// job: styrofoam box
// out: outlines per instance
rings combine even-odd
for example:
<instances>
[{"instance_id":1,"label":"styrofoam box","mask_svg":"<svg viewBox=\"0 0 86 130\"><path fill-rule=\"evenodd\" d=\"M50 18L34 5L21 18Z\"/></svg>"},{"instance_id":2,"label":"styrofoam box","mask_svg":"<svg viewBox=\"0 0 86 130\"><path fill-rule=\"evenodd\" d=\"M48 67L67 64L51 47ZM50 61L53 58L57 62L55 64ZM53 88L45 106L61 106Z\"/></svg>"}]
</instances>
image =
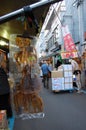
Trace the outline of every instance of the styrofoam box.
<instances>
[{"instance_id":1,"label":"styrofoam box","mask_svg":"<svg viewBox=\"0 0 86 130\"><path fill-rule=\"evenodd\" d=\"M64 78L52 78L52 90L64 90Z\"/></svg>"},{"instance_id":2,"label":"styrofoam box","mask_svg":"<svg viewBox=\"0 0 86 130\"><path fill-rule=\"evenodd\" d=\"M72 72L72 65L70 64L66 65L63 65L63 69L66 70L71 70Z\"/></svg>"},{"instance_id":3,"label":"styrofoam box","mask_svg":"<svg viewBox=\"0 0 86 130\"><path fill-rule=\"evenodd\" d=\"M73 84L71 83L65 83L64 85L64 89L68 89L66 90L70 89L73 89Z\"/></svg>"},{"instance_id":4,"label":"styrofoam box","mask_svg":"<svg viewBox=\"0 0 86 130\"><path fill-rule=\"evenodd\" d=\"M52 78L52 83L58 83L56 82L60 83L64 83L64 78Z\"/></svg>"},{"instance_id":5,"label":"styrofoam box","mask_svg":"<svg viewBox=\"0 0 86 130\"><path fill-rule=\"evenodd\" d=\"M64 71L64 77L72 77L73 75L72 71Z\"/></svg>"},{"instance_id":6,"label":"styrofoam box","mask_svg":"<svg viewBox=\"0 0 86 130\"><path fill-rule=\"evenodd\" d=\"M52 90L64 90L64 84L58 84L55 86L56 85L52 85Z\"/></svg>"},{"instance_id":7,"label":"styrofoam box","mask_svg":"<svg viewBox=\"0 0 86 130\"><path fill-rule=\"evenodd\" d=\"M73 82L73 77L65 77L64 80L65 83L69 83Z\"/></svg>"}]
</instances>

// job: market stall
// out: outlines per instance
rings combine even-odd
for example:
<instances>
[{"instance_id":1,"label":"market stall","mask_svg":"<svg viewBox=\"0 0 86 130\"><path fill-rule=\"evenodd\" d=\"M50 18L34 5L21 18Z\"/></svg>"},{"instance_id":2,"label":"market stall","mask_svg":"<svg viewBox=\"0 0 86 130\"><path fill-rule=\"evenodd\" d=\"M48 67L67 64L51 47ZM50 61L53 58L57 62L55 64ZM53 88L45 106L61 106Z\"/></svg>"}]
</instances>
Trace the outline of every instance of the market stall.
<instances>
[{"instance_id":1,"label":"market stall","mask_svg":"<svg viewBox=\"0 0 86 130\"><path fill-rule=\"evenodd\" d=\"M14 79L13 94L13 105L14 115L20 117L24 118L23 119L27 118L32 118L37 117L37 118L43 115L43 101L39 94L41 90L41 79L39 77L39 67L37 61L37 57L36 50L32 44L31 43L31 39L27 38L19 37L17 35L13 35L11 36L10 45L10 58L9 56L10 62L10 73L11 77L9 77ZM22 115L24 116L21 116Z\"/></svg>"},{"instance_id":2,"label":"market stall","mask_svg":"<svg viewBox=\"0 0 86 130\"><path fill-rule=\"evenodd\" d=\"M6 74L8 74L9 69L8 64L8 58L7 57L8 49L5 49L5 47L0 47L1 48L0 51L0 69L3 71L0 71L0 83L1 87L0 92L0 130L7 130L11 129L13 124L10 122L11 123L11 127L9 126L8 119L10 120L10 118L12 115L11 116L12 112L11 107L10 100L9 101L9 102L4 102L4 99L6 101L6 99L10 99L5 95L5 91L6 93L7 91L3 84L4 82L8 83L6 81L7 77L6 79ZM4 91L2 94L2 86L4 89L3 88ZM6 73L4 73L5 71ZM4 84L6 85L8 84ZM5 86L7 87L9 86ZM9 110L7 109L9 108ZM9 114L9 118L8 116ZM8 108L7 107L8 105Z\"/></svg>"},{"instance_id":3,"label":"market stall","mask_svg":"<svg viewBox=\"0 0 86 130\"><path fill-rule=\"evenodd\" d=\"M73 69L72 71L73 68L71 63L69 63L69 59L71 58L76 61L78 60L79 62L78 53L77 51L67 52L66 50L65 52L61 52L62 65L60 67L59 66L57 70L53 71L52 72L52 90L55 91L59 91L64 90L62 91L68 90L69 90L69 91L74 89L73 82ZM81 64L79 63L80 68L81 66Z\"/></svg>"},{"instance_id":4,"label":"market stall","mask_svg":"<svg viewBox=\"0 0 86 130\"><path fill-rule=\"evenodd\" d=\"M82 57L82 63L81 61L82 67L82 76L81 77L83 82L82 83L82 87L86 89L86 48L83 52Z\"/></svg>"}]
</instances>

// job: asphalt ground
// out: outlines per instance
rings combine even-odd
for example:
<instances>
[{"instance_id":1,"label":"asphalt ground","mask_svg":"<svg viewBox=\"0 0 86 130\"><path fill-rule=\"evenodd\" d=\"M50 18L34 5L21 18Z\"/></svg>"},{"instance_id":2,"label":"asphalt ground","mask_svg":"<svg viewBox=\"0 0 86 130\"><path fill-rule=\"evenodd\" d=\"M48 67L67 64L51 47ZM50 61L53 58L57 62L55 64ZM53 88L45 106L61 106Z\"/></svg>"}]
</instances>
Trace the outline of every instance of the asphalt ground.
<instances>
[{"instance_id":1,"label":"asphalt ground","mask_svg":"<svg viewBox=\"0 0 86 130\"><path fill-rule=\"evenodd\" d=\"M43 88L40 94L41 98L42 97L44 104L44 114L45 114L44 118L36 118L23 120L18 118L16 118L14 124L14 129L12 130L86 130L86 93L83 93L83 92L79 94L75 91L70 93L70 91L58 92L56 93L52 92L51 88L48 89L44 88Z\"/></svg>"}]
</instances>

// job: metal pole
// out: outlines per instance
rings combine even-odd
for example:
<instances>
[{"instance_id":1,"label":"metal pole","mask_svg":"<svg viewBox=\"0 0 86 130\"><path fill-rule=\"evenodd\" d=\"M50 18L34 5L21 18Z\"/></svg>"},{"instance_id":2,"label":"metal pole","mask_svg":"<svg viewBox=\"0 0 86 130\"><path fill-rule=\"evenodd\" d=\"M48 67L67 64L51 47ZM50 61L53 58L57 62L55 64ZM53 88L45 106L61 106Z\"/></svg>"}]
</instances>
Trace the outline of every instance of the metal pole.
<instances>
[{"instance_id":1,"label":"metal pole","mask_svg":"<svg viewBox=\"0 0 86 130\"><path fill-rule=\"evenodd\" d=\"M84 29L83 25L84 27L83 23L84 25L83 16L83 0L78 0L78 4L77 2L78 6L78 10L79 24L79 37L80 41L79 46L80 55L82 55L82 46L81 45L83 44L84 40Z\"/></svg>"},{"instance_id":2,"label":"metal pole","mask_svg":"<svg viewBox=\"0 0 86 130\"><path fill-rule=\"evenodd\" d=\"M25 15L25 13L27 13L33 9L47 4L50 4L61 1L63 0L42 0L42 1L35 3L31 5L28 5L20 9L13 12L0 17L0 24L1 24L8 21L23 15Z\"/></svg>"}]
</instances>

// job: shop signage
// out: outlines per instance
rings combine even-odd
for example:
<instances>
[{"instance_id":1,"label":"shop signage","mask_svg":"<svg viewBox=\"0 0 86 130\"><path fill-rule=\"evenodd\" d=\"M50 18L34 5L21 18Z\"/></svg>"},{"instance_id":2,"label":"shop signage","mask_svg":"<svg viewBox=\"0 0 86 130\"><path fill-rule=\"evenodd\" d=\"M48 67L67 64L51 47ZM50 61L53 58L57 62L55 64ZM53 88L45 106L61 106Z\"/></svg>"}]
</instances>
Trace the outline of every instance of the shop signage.
<instances>
[{"instance_id":1,"label":"shop signage","mask_svg":"<svg viewBox=\"0 0 86 130\"><path fill-rule=\"evenodd\" d=\"M67 51L72 51L76 50L76 47L74 43L70 33L67 25L66 25L62 27L63 36L64 42L64 46Z\"/></svg>"},{"instance_id":2,"label":"shop signage","mask_svg":"<svg viewBox=\"0 0 86 130\"><path fill-rule=\"evenodd\" d=\"M69 57L74 58L78 57L78 55L77 51L73 51L71 52L61 52L61 55L62 59L71 58Z\"/></svg>"}]
</instances>

